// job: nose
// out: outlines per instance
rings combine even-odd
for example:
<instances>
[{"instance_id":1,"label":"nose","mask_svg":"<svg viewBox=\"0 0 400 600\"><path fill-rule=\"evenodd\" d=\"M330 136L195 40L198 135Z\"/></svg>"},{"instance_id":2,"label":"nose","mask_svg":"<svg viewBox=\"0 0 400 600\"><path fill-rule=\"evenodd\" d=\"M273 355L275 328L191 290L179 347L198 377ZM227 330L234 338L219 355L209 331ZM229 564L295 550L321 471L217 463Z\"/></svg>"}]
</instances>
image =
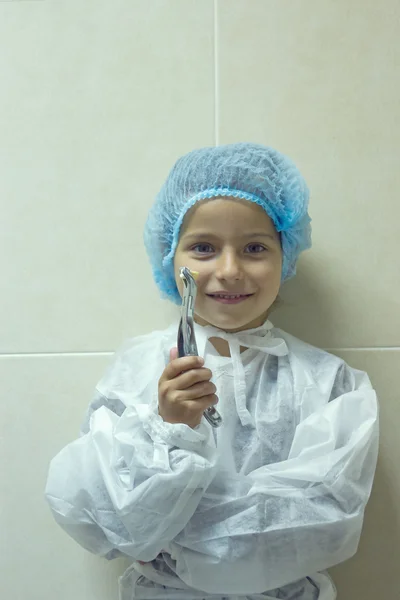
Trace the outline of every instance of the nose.
<instances>
[{"instance_id":1,"label":"nose","mask_svg":"<svg viewBox=\"0 0 400 600\"><path fill-rule=\"evenodd\" d=\"M216 265L215 274L218 279L222 279L227 280L233 279L237 280L242 278L242 271L240 263L238 259L234 250L225 250L220 256L217 260Z\"/></svg>"}]
</instances>

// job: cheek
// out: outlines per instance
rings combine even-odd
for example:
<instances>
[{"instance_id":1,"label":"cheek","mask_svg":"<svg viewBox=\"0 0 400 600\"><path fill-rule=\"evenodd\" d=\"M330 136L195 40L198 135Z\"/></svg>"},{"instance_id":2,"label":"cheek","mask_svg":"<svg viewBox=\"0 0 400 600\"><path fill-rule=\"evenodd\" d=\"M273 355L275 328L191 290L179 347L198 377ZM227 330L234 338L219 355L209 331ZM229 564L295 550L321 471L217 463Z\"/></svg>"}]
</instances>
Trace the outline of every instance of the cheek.
<instances>
[{"instance_id":1,"label":"cheek","mask_svg":"<svg viewBox=\"0 0 400 600\"><path fill-rule=\"evenodd\" d=\"M179 271L179 268L186 266L187 258L187 253L178 245L175 252L174 259L174 266L175 270Z\"/></svg>"},{"instance_id":2,"label":"cheek","mask_svg":"<svg viewBox=\"0 0 400 600\"><path fill-rule=\"evenodd\" d=\"M180 265L179 260L174 259L174 274L176 285L181 295L182 295L183 285L183 283L180 277L179 273Z\"/></svg>"},{"instance_id":3,"label":"cheek","mask_svg":"<svg viewBox=\"0 0 400 600\"><path fill-rule=\"evenodd\" d=\"M176 284L179 291L182 293L183 287L183 282L180 277L178 272L175 277Z\"/></svg>"},{"instance_id":4,"label":"cheek","mask_svg":"<svg viewBox=\"0 0 400 600\"><path fill-rule=\"evenodd\" d=\"M272 261L265 264L263 269L258 275L258 279L261 288L266 290L280 286L281 279L282 267L279 257L277 257L277 260Z\"/></svg>"},{"instance_id":5,"label":"cheek","mask_svg":"<svg viewBox=\"0 0 400 600\"><path fill-rule=\"evenodd\" d=\"M192 264L186 253L178 248L175 254L174 259L174 271L175 281L179 292L182 298L184 290L184 285L183 281L180 277L180 269L183 267L188 267L189 269L198 270L197 266ZM198 288L199 286L199 282L200 276L196 281Z\"/></svg>"}]
</instances>

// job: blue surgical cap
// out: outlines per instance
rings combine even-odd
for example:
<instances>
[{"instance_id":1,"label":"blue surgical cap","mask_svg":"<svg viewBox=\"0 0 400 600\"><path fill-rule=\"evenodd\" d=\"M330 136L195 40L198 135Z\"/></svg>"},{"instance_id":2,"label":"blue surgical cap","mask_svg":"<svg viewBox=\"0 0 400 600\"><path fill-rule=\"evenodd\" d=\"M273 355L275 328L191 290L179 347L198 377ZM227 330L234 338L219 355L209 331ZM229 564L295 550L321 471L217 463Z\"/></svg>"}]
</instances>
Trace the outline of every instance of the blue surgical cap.
<instances>
[{"instance_id":1,"label":"blue surgical cap","mask_svg":"<svg viewBox=\"0 0 400 600\"><path fill-rule=\"evenodd\" d=\"M309 190L300 172L291 160L271 147L252 143L238 143L197 149L181 157L174 165L149 212L144 231L144 243L152 266L153 276L163 298L181 305L181 298L175 280L173 263L181 226L186 213L198 201L219 197L232 197L250 201L261 206L273 222L277 232L280 233L283 256L281 284L296 274L296 264L300 253L311 247L311 220L308 213Z\"/></svg>"}]
</instances>

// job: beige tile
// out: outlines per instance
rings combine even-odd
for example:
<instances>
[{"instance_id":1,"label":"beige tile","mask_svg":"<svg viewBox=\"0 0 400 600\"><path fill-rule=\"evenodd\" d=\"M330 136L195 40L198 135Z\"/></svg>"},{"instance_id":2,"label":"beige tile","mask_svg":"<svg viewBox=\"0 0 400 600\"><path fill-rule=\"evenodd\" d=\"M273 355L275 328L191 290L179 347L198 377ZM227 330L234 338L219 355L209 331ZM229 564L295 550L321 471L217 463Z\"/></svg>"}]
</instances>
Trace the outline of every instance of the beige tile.
<instances>
[{"instance_id":1,"label":"beige tile","mask_svg":"<svg viewBox=\"0 0 400 600\"><path fill-rule=\"evenodd\" d=\"M400 487L400 445L398 435L398 425L400 421L400 398L398 378L400 367L400 351L342 351L338 354L352 366L367 372L377 392L380 404L380 454L376 476L370 501L367 507L363 531L358 553L350 560L330 570L338 589L338 599L343 600L374 600L378 598L397 599L399 591L399 575L398 558L400 554L400 511L399 507Z\"/></svg>"},{"instance_id":2,"label":"beige tile","mask_svg":"<svg viewBox=\"0 0 400 600\"><path fill-rule=\"evenodd\" d=\"M0 269L2 274L0 312L3 316L0 352L31 352L112 350L128 334L138 334L168 324L171 307L159 298L142 240L144 222L153 199L177 157L195 147L214 144L213 0L176 0L172 2L137 0L70 0L66 2L0 2L0 69L1 75L0 116L1 145L0 160L0 194L2 202Z\"/></svg>"},{"instance_id":3,"label":"beige tile","mask_svg":"<svg viewBox=\"0 0 400 600\"><path fill-rule=\"evenodd\" d=\"M88 356L82 357L16 358L0 359L0 379L2 383L1 455L2 463L1 503L2 507L1 529L6 551L2 553L2 596L16 600L39 600L54 598L61 600L114 600L118 599L117 578L124 569L125 561L106 561L87 552L65 534L55 522L44 498L44 493L49 462L60 449L79 435L79 428L97 382L109 361L109 357Z\"/></svg>"},{"instance_id":4,"label":"beige tile","mask_svg":"<svg viewBox=\"0 0 400 600\"><path fill-rule=\"evenodd\" d=\"M219 142L254 141L273 146L292 157L303 173L310 187L314 246L301 263L299 278L283 287L283 295L287 305L277 316L276 323L313 343L327 347L400 346L400 294L398 225L400 213L397 197L400 184L400 172L397 167L400 138L400 107L398 100L400 89L398 26L400 7L396 0L386 2L384 11L372 0L325 2L314 0L287 2L252 1L249 11L249 3L242 0L218 0Z\"/></svg>"}]
</instances>

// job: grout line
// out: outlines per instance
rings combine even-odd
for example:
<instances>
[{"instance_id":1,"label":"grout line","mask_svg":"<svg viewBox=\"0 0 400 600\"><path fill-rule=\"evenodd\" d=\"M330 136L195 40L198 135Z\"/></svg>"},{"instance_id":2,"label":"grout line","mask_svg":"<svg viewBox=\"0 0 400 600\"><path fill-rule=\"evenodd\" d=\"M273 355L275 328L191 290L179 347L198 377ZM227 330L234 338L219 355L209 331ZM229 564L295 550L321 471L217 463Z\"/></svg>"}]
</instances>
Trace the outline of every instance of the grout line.
<instances>
[{"instance_id":1,"label":"grout line","mask_svg":"<svg viewBox=\"0 0 400 600\"><path fill-rule=\"evenodd\" d=\"M215 146L219 146L219 64L218 41L218 6L217 4L218 0L214 0L214 126Z\"/></svg>"},{"instance_id":2,"label":"grout line","mask_svg":"<svg viewBox=\"0 0 400 600\"><path fill-rule=\"evenodd\" d=\"M394 346L390 347L355 347L333 348L324 348L324 350L329 352L336 351L387 351L400 350L400 347Z\"/></svg>"},{"instance_id":3,"label":"grout line","mask_svg":"<svg viewBox=\"0 0 400 600\"><path fill-rule=\"evenodd\" d=\"M15 358L38 357L65 356L86 356L90 355L99 356L111 356L116 352L115 351L107 351L65 352L52 352L42 353L38 352L22 353L0 353L0 358ZM393 346L391 347L355 347L333 348L321 348L327 352L340 351L399 351L400 347Z\"/></svg>"},{"instance_id":4,"label":"grout line","mask_svg":"<svg viewBox=\"0 0 400 600\"><path fill-rule=\"evenodd\" d=\"M116 351L88 351L84 352L52 352L42 353L38 352L22 353L0 353L0 358L15 358L38 357L64 356L86 356L90 355L103 356L108 356L113 355Z\"/></svg>"}]
</instances>

